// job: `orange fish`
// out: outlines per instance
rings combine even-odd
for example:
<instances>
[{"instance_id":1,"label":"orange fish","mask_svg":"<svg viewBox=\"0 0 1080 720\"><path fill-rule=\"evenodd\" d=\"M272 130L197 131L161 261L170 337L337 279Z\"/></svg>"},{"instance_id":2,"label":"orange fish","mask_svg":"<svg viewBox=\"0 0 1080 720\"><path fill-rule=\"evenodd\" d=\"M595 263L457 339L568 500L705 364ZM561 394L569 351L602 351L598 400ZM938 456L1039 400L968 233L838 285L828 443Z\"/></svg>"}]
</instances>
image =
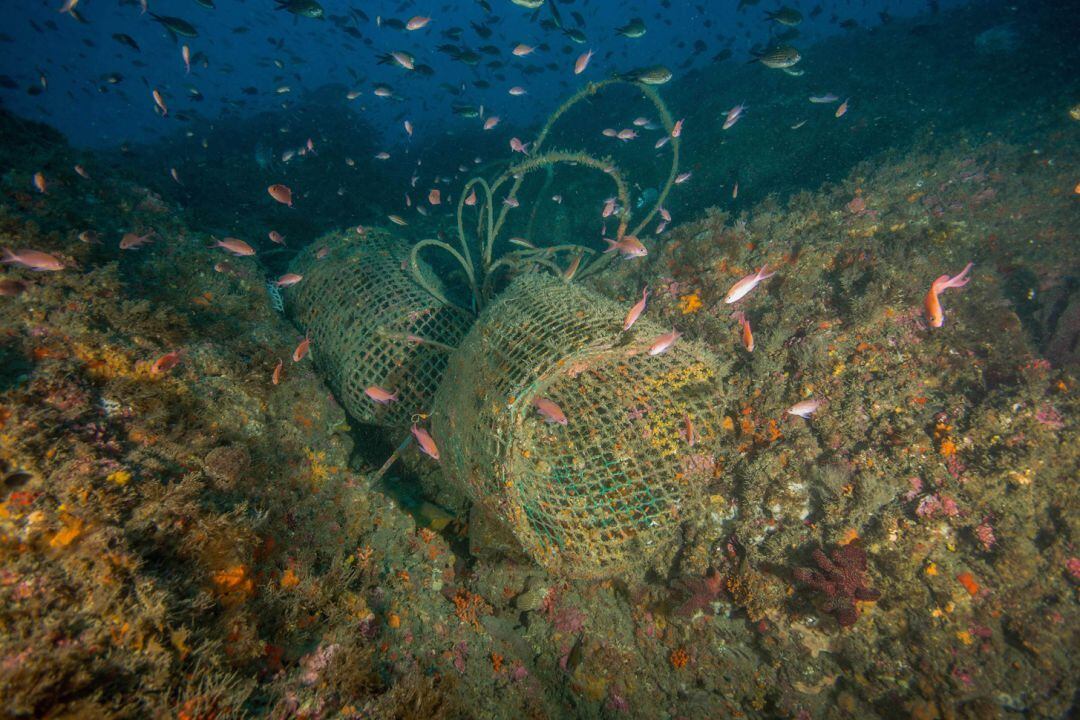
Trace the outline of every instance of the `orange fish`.
<instances>
[{"instance_id":1,"label":"orange fish","mask_svg":"<svg viewBox=\"0 0 1080 720\"><path fill-rule=\"evenodd\" d=\"M74 168L75 172L85 179L90 179L90 176L86 170L80 165L75 165Z\"/></svg>"},{"instance_id":2,"label":"orange fish","mask_svg":"<svg viewBox=\"0 0 1080 720\"><path fill-rule=\"evenodd\" d=\"M587 67L595 51L589 50L589 51L579 56L576 61L574 67L574 74L581 74Z\"/></svg>"},{"instance_id":3,"label":"orange fish","mask_svg":"<svg viewBox=\"0 0 1080 720\"><path fill-rule=\"evenodd\" d=\"M742 298L750 292L762 281L773 276L775 272L766 274L767 265L763 265L757 273L748 275L744 277L731 286L725 298L724 302L728 304L733 303Z\"/></svg>"},{"instance_id":4,"label":"orange fish","mask_svg":"<svg viewBox=\"0 0 1080 720\"><path fill-rule=\"evenodd\" d=\"M150 369L151 374L158 375L166 372L178 365L181 359L181 351L172 351L160 356L152 365Z\"/></svg>"},{"instance_id":5,"label":"orange fish","mask_svg":"<svg viewBox=\"0 0 1080 720\"><path fill-rule=\"evenodd\" d=\"M268 192L272 198L278 202L286 205L292 207L293 202L292 197L292 192L290 188L282 184L275 184L268 187Z\"/></svg>"},{"instance_id":6,"label":"orange fish","mask_svg":"<svg viewBox=\"0 0 1080 720\"><path fill-rule=\"evenodd\" d=\"M306 337L298 344L292 355L293 362L299 362L308 354L310 347L310 338Z\"/></svg>"},{"instance_id":7,"label":"orange fish","mask_svg":"<svg viewBox=\"0 0 1080 720\"><path fill-rule=\"evenodd\" d=\"M289 287L298 283L303 279L303 275L292 273L283 274L275 283L275 286L279 288L285 287Z\"/></svg>"},{"instance_id":8,"label":"orange fish","mask_svg":"<svg viewBox=\"0 0 1080 720\"><path fill-rule=\"evenodd\" d=\"M643 257L648 254L647 249L636 236L631 235L627 235L617 241L606 238L601 238L609 245L604 253L615 251L627 258Z\"/></svg>"},{"instance_id":9,"label":"orange fish","mask_svg":"<svg viewBox=\"0 0 1080 720\"><path fill-rule=\"evenodd\" d=\"M47 189L47 185L46 180L42 172L36 172L33 176L33 186L41 193L46 195Z\"/></svg>"},{"instance_id":10,"label":"orange fish","mask_svg":"<svg viewBox=\"0 0 1080 720\"><path fill-rule=\"evenodd\" d=\"M483 125L483 128L485 131L490 130L497 126L500 121L500 116L488 116Z\"/></svg>"},{"instance_id":11,"label":"orange fish","mask_svg":"<svg viewBox=\"0 0 1080 720\"><path fill-rule=\"evenodd\" d=\"M272 384L276 386L280 383L283 369L283 360L279 359L272 373Z\"/></svg>"},{"instance_id":12,"label":"orange fish","mask_svg":"<svg viewBox=\"0 0 1080 720\"><path fill-rule=\"evenodd\" d=\"M379 404L385 405L398 400L398 391L390 392L379 386L372 385L366 388L364 392L370 399Z\"/></svg>"},{"instance_id":13,"label":"orange fish","mask_svg":"<svg viewBox=\"0 0 1080 720\"><path fill-rule=\"evenodd\" d=\"M439 462L440 458L438 449L431 435L424 429L420 428L414 423L411 428L411 432L416 440L421 451L434 459Z\"/></svg>"},{"instance_id":14,"label":"orange fish","mask_svg":"<svg viewBox=\"0 0 1080 720\"><path fill-rule=\"evenodd\" d=\"M838 118L842 117L848 110L848 101L846 98L837 109L835 112L835 117Z\"/></svg>"},{"instance_id":15,"label":"orange fish","mask_svg":"<svg viewBox=\"0 0 1080 720\"><path fill-rule=\"evenodd\" d=\"M684 425L682 434L688 445L691 447L695 445L698 438L696 431L691 418L687 413L682 420Z\"/></svg>"},{"instance_id":16,"label":"orange fish","mask_svg":"<svg viewBox=\"0 0 1080 720\"><path fill-rule=\"evenodd\" d=\"M628 312L624 321L623 331L628 331L638 319L645 309L648 296L648 290L646 286L643 290L641 299L636 303L632 307Z\"/></svg>"},{"instance_id":17,"label":"orange fish","mask_svg":"<svg viewBox=\"0 0 1080 720\"><path fill-rule=\"evenodd\" d=\"M275 231L270 231L268 234L269 239L276 244L285 245L285 238L279 232Z\"/></svg>"},{"instance_id":18,"label":"orange fish","mask_svg":"<svg viewBox=\"0 0 1080 720\"><path fill-rule=\"evenodd\" d=\"M806 419L821 407L822 402L813 398L799 402L784 411L788 414Z\"/></svg>"},{"instance_id":19,"label":"orange fish","mask_svg":"<svg viewBox=\"0 0 1080 720\"><path fill-rule=\"evenodd\" d=\"M944 318L943 313L938 297L940 293L949 288L961 288L971 280L967 275L974 263L969 262L961 272L955 276L942 275L933 281L930 289L924 299L924 307L929 324L933 327L942 327Z\"/></svg>"},{"instance_id":20,"label":"orange fish","mask_svg":"<svg viewBox=\"0 0 1080 720\"><path fill-rule=\"evenodd\" d=\"M541 415L550 423L560 424L564 426L568 424L568 419L560 407L554 402L546 398L538 397L532 401L532 404Z\"/></svg>"},{"instance_id":21,"label":"orange fish","mask_svg":"<svg viewBox=\"0 0 1080 720\"><path fill-rule=\"evenodd\" d=\"M429 204L434 205L439 205L441 202L441 193L438 188L434 188L429 191L428 200Z\"/></svg>"},{"instance_id":22,"label":"orange fish","mask_svg":"<svg viewBox=\"0 0 1080 720\"><path fill-rule=\"evenodd\" d=\"M512 50L513 55L521 57L526 56L535 51L535 47L522 43L515 46Z\"/></svg>"},{"instance_id":23,"label":"orange fish","mask_svg":"<svg viewBox=\"0 0 1080 720\"><path fill-rule=\"evenodd\" d=\"M0 258L0 263L7 264L15 264L25 268L37 271L59 271L65 268L64 263L53 255L45 252L29 249L20 249L15 251L5 247Z\"/></svg>"},{"instance_id":24,"label":"orange fish","mask_svg":"<svg viewBox=\"0 0 1080 720\"><path fill-rule=\"evenodd\" d=\"M683 127L684 119L679 119L681 120L676 121L670 134L672 138L676 138L680 137L681 133Z\"/></svg>"},{"instance_id":25,"label":"orange fish","mask_svg":"<svg viewBox=\"0 0 1080 720\"><path fill-rule=\"evenodd\" d=\"M464 204L468 206L474 206L476 203L476 198L477 200L475 189L472 189L469 194L464 200Z\"/></svg>"},{"instance_id":26,"label":"orange fish","mask_svg":"<svg viewBox=\"0 0 1080 720\"><path fill-rule=\"evenodd\" d=\"M190 74L190 50L187 45L183 45L181 51L183 61L185 66L185 70L186 74Z\"/></svg>"},{"instance_id":27,"label":"orange fish","mask_svg":"<svg viewBox=\"0 0 1080 720\"><path fill-rule=\"evenodd\" d=\"M168 109L166 105L160 92L156 88L152 92L152 96L156 105L159 107L162 113L162 117L166 117L168 114Z\"/></svg>"},{"instance_id":28,"label":"orange fish","mask_svg":"<svg viewBox=\"0 0 1080 720\"><path fill-rule=\"evenodd\" d=\"M253 256L257 253L249 244L242 240L230 237L227 237L223 240L217 240L212 247L220 247L237 256Z\"/></svg>"},{"instance_id":29,"label":"orange fish","mask_svg":"<svg viewBox=\"0 0 1080 720\"><path fill-rule=\"evenodd\" d=\"M527 94L526 89L520 86L514 86L509 89L508 93L513 96L521 96Z\"/></svg>"},{"instance_id":30,"label":"orange fish","mask_svg":"<svg viewBox=\"0 0 1080 720\"><path fill-rule=\"evenodd\" d=\"M754 349L754 339L750 322L740 310L732 315L739 323L741 327L742 342L746 350L751 353Z\"/></svg>"},{"instance_id":31,"label":"orange fish","mask_svg":"<svg viewBox=\"0 0 1080 720\"><path fill-rule=\"evenodd\" d=\"M411 18L406 24L406 30L412 31L420 29L426 26L432 18L418 15Z\"/></svg>"},{"instance_id":32,"label":"orange fish","mask_svg":"<svg viewBox=\"0 0 1080 720\"><path fill-rule=\"evenodd\" d=\"M124 234L119 244L120 250L134 250L151 241L154 231L150 230L146 235L140 236L135 233L131 232Z\"/></svg>"},{"instance_id":33,"label":"orange fish","mask_svg":"<svg viewBox=\"0 0 1080 720\"><path fill-rule=\"evenodd\" d=\"M673 329L670 333L666 333L655 338L648 349L648 353L651 357L665 352L681 337L681 333Z\"/></svg>"}]
</instances>

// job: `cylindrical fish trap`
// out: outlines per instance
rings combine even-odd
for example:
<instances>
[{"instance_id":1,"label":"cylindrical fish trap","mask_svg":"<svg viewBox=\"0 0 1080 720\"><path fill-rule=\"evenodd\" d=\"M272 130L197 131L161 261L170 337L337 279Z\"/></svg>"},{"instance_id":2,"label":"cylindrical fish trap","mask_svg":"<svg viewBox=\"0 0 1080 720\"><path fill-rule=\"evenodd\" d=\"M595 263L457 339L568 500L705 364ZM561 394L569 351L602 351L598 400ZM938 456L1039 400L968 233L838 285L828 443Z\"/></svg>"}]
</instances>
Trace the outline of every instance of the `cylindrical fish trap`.
<instances>
[{"instance_id":1,"label":"cylindrical fish trap","mask_svg":"<svg viewBox=\"0 0 1080 720\"><path fill-rule=\"evenodd\" d=\"M283 291L289 315L311 339L310 352L316 367L347 411L358 420L385 427L409 427L415 414L428 412L447 364L449 349L457 346L474 319L456 308L439 303L413 280L405 265L408 257L408 244L383 231L371 228L363 238L344 233L332 234L309 245L293 260L289 271L302 275L303 280ZM364 393L372 385L396 394L396 400L379 405Z\"/></svg>"},{"instance_id":2,"label":"cylindrical fish trap","mask_svg":"<svg viewBox=\"0 0 1080 720\"><path fill-rule=\"evenodd\" d=\"M600 578L644 566L661 548L671 549L681 523L694 518L701 506L702 490L716 472L715 450L722 431L722 372L716 360L701 346L683 339L665 353L650 357L647 351L653 340L669 329L641 319L628 333L622 331L626 309L593 292L545 274L520 277L484 311L452 357L436 398L432 432L440 444L444 473L462 485L473 501L507 524L528 554L548 569L578 578ZM553 401L566 415L567 425L550 422L535 406L536 399Z\"/></svg>"}]
</instances>

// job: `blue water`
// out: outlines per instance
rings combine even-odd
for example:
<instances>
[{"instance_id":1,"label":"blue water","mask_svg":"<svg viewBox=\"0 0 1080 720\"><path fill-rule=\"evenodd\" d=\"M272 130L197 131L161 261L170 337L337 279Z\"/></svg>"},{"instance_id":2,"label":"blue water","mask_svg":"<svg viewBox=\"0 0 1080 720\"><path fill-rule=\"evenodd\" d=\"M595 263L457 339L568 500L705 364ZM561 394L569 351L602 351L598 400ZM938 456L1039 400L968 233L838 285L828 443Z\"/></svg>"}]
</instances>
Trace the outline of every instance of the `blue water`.
<instances>
[{"instance_id":1,"label":"blue water","mask_svg":"<svg viewBox=\"0 0 1080 720\"><path fill-rule=\"evenodd\" d=\"M482 106L509 126L527 126L543 118L555 101L579 86L580 82L663 62L679 75L708 66L719 53L730 49L734 63L750 59L750 48L767 46L784 27L767 21L764 14L776 4L764 2L739 8L736 2L669 0L662 2L553 1L565 29L581 29L587 42L575 44L561 30L543 30L540 22L554 17L546 6L535 13L505 0L490 0L491 13L478 2L323 2L325 19L308 19L275 9L273 0L216 0L212 10L193 0L149 0L150 12L184 19L197 28L198 37L174 39L133 0L93 0L76 6L86 25L58 11L62 0L20 2L5 0L4 42L0 43L0 70L16 87L0 88L0 101L17 114L49 122L76 144L97 147L148 140L185 130L184 117L209 119L277 110L286 121L290 107L309 92L331 84L363 93L347 106L378 129L387 144L404 143L403 118L413 122L416 140L435 139L448 130L481 132L481 121L460 119L450 111L454 103ZM924 0L900 2L794 2L804 15L795 44L803 46L849 31L839 24L847 20L869 29L882 23L881 12L898 19L929 12ZM378 54L404 49L435 71L430 77L376 62ZM453 60L436 49L445 43L469 47L483 58L474 68ZM417 15L432 17L428 26L410 33L381 24L380 19L406 21ZM621 37L615 30L636 16L644 20L648 32L638 40ZM586 71L576 78L572 71L575 58L589 49L596 53ZM372 95L377 83L389 83L402 99L399 103ZM509 54L516 43L550 46L524 58ZM165 98L171 117L160 118L150 93L156 87ZM184 44L199 59L186 74L180 51ZM526 88L529 95L511 98L506 91L517 84ZM112 38L124 33L137 43L139 51ZM454 26L463 30L458 41L443 35ZM490 30L490 37L480 37L474 25ZM487 44L498 49L498 55L479 51ZM114 73L124 78L114 85L106 79ZM196 88L203 98L195 101L188 88ZM283 85L290 88L288 95L274 92ZM476 80L490 82L489 88L476 87ZM943 9L960 4L944 0Z\"/></svg>"}]
</instances>

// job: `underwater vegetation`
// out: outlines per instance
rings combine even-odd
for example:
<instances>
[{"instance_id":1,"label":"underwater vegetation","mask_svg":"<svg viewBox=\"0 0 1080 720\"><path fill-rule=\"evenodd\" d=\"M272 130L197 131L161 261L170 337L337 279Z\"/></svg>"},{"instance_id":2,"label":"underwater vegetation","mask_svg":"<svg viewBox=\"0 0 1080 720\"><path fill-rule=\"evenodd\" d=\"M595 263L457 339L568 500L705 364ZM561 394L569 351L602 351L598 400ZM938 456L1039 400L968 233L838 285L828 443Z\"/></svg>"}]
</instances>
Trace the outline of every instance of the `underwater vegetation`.
<instances>
[{"instance_id":1,"label":"underwater vegetation","mask_svg":"<svg viewBox=\"0 0 1080 720\"><path fill-rule=\"evenodd\" d=\"M212 188L155 190L142 168L69 147L55 131L0 110L0 246L8 249L0 275L0 712L4 717L349 718L1059 718L1076 714L1080 636L1080 233L1080 116L1075 81L1055 96L995 114L992 126L945 122L936 130L845 149L826 185L816 173L741 197L695 190L754 157L708 137L753 129L749 116L723 131L723 112L696 137L694 114L723 103L710 94L693 108L665 89L664 135L685 115L682 145L608 158L578 148L566 127L536 154L481 168L455 188L457 215L382 220L400 209L388 200L355 212L311 196L328 213L306 224L299 212L265 196L278 155L252 145L271 126L264 116L225 129L218 166L248 216L212 204ZM657 544L584 579L543 552L622 553L610 521L580 532L576 546L551 540L588 498L571 481L529 508L552 535L530 546L507 499L550 477L549 461L569 480L628 456L645 458L602 510L627 515L631 542L662 525ZM391 316L402 326L332 356L313 325L325 300L298 311L317 261L343 273L368 262L384 278L423 285L344 308L351 324ZM564 159L576 161L564 196L615 191L608 238L635 237L645 252L602 253L577 234L603 211L590 198L587 221L552 200ZM954 52L997 64L1034 42L1023 25L986 17ZM471 330L455 325L452 349L410 340L432 313L429 294L478 318ZM376 357L391 380L347 386L332 375L334 363ZM397 341L425 347L422 394L395 386L412 367ZM895 105L857 97L841 119L863 128ZM288 217L298 256L257 241L278 217ZM654 525L640 508L641 488L675 498ZM447 437L471 413L493 421L458 444ZM442 457L419 451L408 426L430 429ZM540 207L498 224L505 198ZM544 341L583 326L580 347ZM762 159L760 177L781 177L782 159ZM444 361L456 383L439 386L444 351L470 350ZM675 215L663 233L655 228L661 206ZM399 390L409 409L385 404ZM503 363L524 368L512 384ZM601 447L594 466L579 458Z\"/></svg>"}]
</instances>

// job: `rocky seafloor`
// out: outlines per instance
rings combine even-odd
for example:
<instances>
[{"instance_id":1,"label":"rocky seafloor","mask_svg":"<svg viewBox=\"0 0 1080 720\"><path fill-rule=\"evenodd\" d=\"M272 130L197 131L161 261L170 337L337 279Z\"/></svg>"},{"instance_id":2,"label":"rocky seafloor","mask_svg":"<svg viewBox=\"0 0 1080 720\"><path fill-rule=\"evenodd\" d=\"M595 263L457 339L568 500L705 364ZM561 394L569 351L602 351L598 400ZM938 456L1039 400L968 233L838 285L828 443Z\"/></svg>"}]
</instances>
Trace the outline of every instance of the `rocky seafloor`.
<instances>
[{"instance_id":1,"label":"rocky seafloor","mask_svg":"<svg viewBox=\"0 0 1080 720\"><path fill-rule=\"evenodd\" d=\"M594 285L630 305L645 284L654 290L648 313L731 360L726 452L719 455L704 522L686 527L678 549L642 575L585 583L548 575L475 523L430 463L419 480L395 468L395 484L420 498L414 503L368 479L380 462L365 429L353 426L306 361L291 362L300 334L271 305L258 259L227 257L156 194L104 171L46 129L4 117L0 245L54 252L70 267L44 274L5 266L0 306L0 711L5 717L370 718L1064 717L1075 711L1080 590L1078 392L1080 297L1076 132L1065 120L1043 135L1016 139L954 136L863 164L838 185L758 204L735 218L718 209L676 227L641 260L619 262ZM778 272L745 303L757 346L747 353L723 295L735 280L766 263ZM974 261L970 285L943 293L944 326L928 328L921 303L933 278L957 272ZM154 228L154 241L132 252L116 249L121 234ZM813 395L826 401L807 421L784 413L793 403ZM179 350L176 367L155 373L155 360ZM49 178L47 194L31 189L37 171Z\"/></svg>"}]
</instances>

